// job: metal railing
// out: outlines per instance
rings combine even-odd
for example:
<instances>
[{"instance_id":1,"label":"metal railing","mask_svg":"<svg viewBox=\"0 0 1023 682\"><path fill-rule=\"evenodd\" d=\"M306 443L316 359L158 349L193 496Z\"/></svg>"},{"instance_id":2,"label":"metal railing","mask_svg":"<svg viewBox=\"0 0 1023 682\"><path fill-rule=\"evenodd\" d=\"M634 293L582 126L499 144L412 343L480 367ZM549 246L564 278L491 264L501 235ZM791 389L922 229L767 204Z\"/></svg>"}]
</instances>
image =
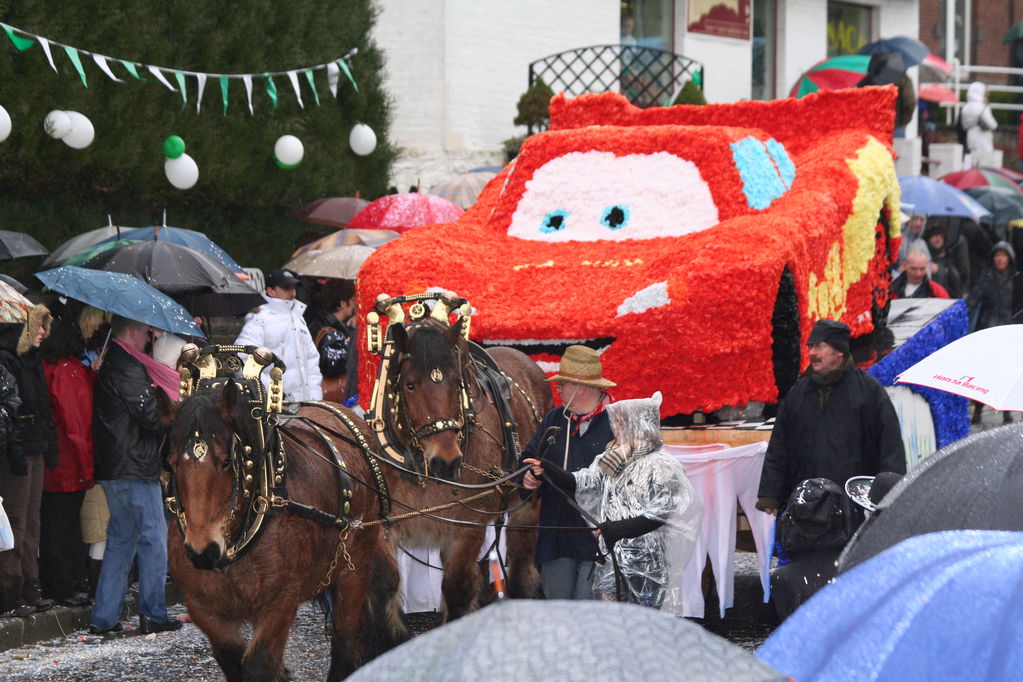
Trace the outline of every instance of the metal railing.
<instances>
[{"instance_id":1,"label":"metal railing","mask_svg":"<svg viewBox=\"0 0 1023 682\"><path fill-rule=\"evenodd\" d=\"M1017 76L1023 77L1023 68L990 66L964 65L955 60L953 64L953 73L951 89L958 95L962 91L967 89L970 81L975 80L969 76L983 74ZM946 112L946 123L951 124L958 115L963 102L941 102L939 106ZM985 83L988 92L1023 93L1023 86L1018 86L995 83ZM991 110L1023 111L1023 104L996 102L989 103ZM922 87L931 83L921 83Z\"/></svg>"},{"instance_id":2,"label":"metal railing","mask_svg":"<svg viewBox=\"0 0 1023 682\"><path fill-rule=\"evenodd\" d=\"M556 93L562 91L573 96L587 93L620 92L638 107L669 106L686 82L692 80L702 91L703 83L703 67L701 63L674 53L653 48L618 44L588 46L550 55L529 64L529 87L540 79Z\"/></svg>"}]
</instances>

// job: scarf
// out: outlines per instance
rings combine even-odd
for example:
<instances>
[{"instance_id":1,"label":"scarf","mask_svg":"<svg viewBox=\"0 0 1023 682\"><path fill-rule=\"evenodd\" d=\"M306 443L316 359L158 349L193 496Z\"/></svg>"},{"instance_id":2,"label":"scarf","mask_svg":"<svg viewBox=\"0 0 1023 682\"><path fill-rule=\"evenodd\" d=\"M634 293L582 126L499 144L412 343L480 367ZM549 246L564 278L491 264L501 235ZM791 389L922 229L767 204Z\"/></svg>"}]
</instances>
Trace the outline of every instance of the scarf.
<instances>
[{"instance_id":1,"label":"scarf","mask_svg":"<svg viewBox=\"0 0 1023 682\"><path fill-rule=\"evenodd\" d=\"M820 400L821 408L825 406L830 394L832 387L840 381L846 372L852 365L852 360L851 355L846 355L841 365L833 371L820 373L814 371L811 367L808 371L808 375L818 392Z\"/></svg>"},{"instance_id":2,"label":"scarf","mask_svg":"<svg viewBox=\"0 0 1023 682\"><path fill-rule=\"evenodd\" d=\"M144 366L154 385L162 389L174 401L179 401L180 377L178 372L157 361L152 357L127 345L116 339L112 339L115 343Z\"/></svg>"},{"instance_id":3,"label":"scarf","mask_svg":"<svg viewBox=\"0 0 1023 682\"><path fill-rule=\"evenodd\" d=\"M613 477L622 471L625 467L643 456L660 449L658 444L647 443L635 448L628 454L624 454L617 440L612 440L607 446L605 452L598 458L598 465L608 477Z\"/></svg>"},{"instance_id":4,"label":"scarf","mask_svg":"<svg viewBox=\"0 0 1023 682\"><path fill-rule=\"evenodd\" d=\"M580 414L569 412L568 414L570 421L570 432L571 436L578 437L583 423L587 422L595 417L604 411L606 407L613 399L607 391L603 391L601 400L593 410L585 414Z\"/></svg>"}]
</instances>

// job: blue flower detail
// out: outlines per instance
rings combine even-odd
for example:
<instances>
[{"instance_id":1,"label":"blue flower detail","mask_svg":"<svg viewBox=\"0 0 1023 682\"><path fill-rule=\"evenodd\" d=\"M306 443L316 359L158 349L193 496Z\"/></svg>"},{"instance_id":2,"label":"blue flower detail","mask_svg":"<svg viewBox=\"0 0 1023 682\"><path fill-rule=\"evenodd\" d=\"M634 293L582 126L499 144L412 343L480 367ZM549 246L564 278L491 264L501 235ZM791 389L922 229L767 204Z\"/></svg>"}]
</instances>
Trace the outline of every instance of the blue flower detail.
<instances>
[{"instance_id":1,"label":"blue flower detail","mask_svg":"<svg viewBox=\"0 0 1023 682\"><path fill-rule=\"evenodd\" d=\"M784 146L772 137L765 144L778 170L785 185L786 189L792 186L796 174L796 169Z\"/></svg>"},{"instance_id":2,"label":"blue flower detail","mask_svg":"<svg viewBox=\"0 0 1023 682\"><path fill-rule=\"evenodd\" d=\"M764 143L751 135L730 145L733 155L733 159L743 182L743 191L751 208L759 210L768 208L774 200L781 196L788 190Z\"/></svg>"},{"instance_id":3,"label":"blue flower detail","mask_svg":"<svg viewBox=\"0 0 1023 682\"><path fill-rule=\"evenodd\" d=\"M547 213L542 221L539 232L547 234L563 230L566 228L567 219L571 213L561 209L556 209Z\"/></svg>"},{"instance_id":4,"label":"blue flower detail","mask_svg":"<svg viewBox=\"0 0 1023 682\"><path fill-rule=\"evenodd\" d=\"M612 230L617 230L625 227L629 224L631 216L631 211L627 206L619 204L606 207L603 212L600 220L601 224Z\"/></svg>"}]
</instances>

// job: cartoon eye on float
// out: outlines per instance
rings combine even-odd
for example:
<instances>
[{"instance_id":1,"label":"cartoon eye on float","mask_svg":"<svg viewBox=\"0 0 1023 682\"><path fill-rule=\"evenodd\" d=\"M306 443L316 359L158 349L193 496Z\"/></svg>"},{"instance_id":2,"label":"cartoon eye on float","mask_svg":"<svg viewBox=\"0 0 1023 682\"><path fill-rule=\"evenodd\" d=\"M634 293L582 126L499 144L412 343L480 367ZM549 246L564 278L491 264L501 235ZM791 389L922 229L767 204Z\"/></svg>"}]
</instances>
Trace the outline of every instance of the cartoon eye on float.
<instances>
[{"instance_id":1,"label":"cartoon eye on float","mask_svg":"<svg viewBox=\"0 0 1023 682\"><path fill-rule=\"evenodd\" d=\"M794 181L796 170L783 145L773 138L764 142L752 136L748 136L730 145L735 165L738 170L743 183L743 190L749 207L758 210L766 209L778 198L786 193Z\"/></svg>"},{"instance_id":2,"label":"cartoon eye on float","mask_svg":"<svg viewBox=\"0 0 1023 682\"><path fill-rule=\"evenodd\" d=\"M622 229L628 225L631 213L628 207L623 205L616 205L605 208L600 221L602 225L612 230Z\"/></svg>"},{"instance_id":3,"label":"cartoon eye on float","mask_svg":"<svg viewBox=\"0 0 1023 682\"><path fill-rule=\"evenodd\" d=\"M704 230L719 223L719 213L709 187L695 164L669 152L617 156L610 152L589 151L568 153L548 161L535 170L517 204L508 229L509 237L556 242L609 240L616 241L683 235Z\"/></svg>"},{"instance_id":4,"label":"cartoon eye on float","mask_svg":"<svg viewBox=\"0 0 1023 682\"><path fill-rule=\"evenodd\" d=\"M566 221L570 214L561 209L548 212L544 217L539 232L547 234L566 229Z\"/></svg>"}]
</instances>

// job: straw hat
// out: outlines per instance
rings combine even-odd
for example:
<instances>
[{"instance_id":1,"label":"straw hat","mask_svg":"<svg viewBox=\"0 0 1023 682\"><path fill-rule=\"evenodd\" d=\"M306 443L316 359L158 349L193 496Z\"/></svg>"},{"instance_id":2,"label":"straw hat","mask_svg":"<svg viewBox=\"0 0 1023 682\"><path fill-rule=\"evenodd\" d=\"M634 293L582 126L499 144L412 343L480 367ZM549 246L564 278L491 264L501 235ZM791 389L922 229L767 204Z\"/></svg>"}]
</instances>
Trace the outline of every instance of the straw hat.
<instances>
[{"instance_id":1,"label":"straw hat","mask_svg":"<svg viewBox=\"0 0 1023 682\"><path fill-rule=\"evenodd\" d=\"M561 360L558 373L547 379L548 382L559 381L569 382L602 388L615 387L615 383L603 378L600 355L594 350L588 347L580 345L572 345L566 349Z\"/></svg>"}]
</instances>

